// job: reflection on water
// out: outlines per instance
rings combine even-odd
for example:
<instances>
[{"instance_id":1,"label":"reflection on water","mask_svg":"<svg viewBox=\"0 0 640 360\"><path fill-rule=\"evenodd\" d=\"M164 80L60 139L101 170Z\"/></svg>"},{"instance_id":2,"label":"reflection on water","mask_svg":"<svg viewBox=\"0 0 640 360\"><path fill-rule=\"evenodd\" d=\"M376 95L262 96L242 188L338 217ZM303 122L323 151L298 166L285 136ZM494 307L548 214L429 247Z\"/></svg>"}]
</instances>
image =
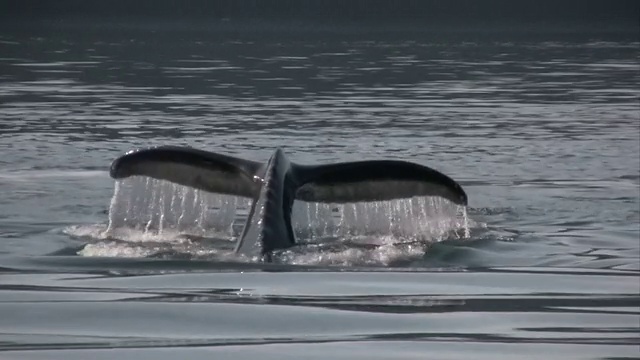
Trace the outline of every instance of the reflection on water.
<instances>
[{"instance_id":1,"label":"reflection on water","mask_svg":"<svg viewBox=\"0 0 640 360\"><path fill-rule=\"evenodd\" d=\"M38 349L62 357L66 348L93 350L104 348L128 349L189 348L206 347L217 353L230 346L288 344L283 352L304 344L321 343L333 344L351 343L362 358L370 356L367 348L380 341L401 342L406 349L396 352L402 358L412 352L423 352L441 343L451 343L449 351L463 357L481 344L493 344L491 354L510 344L535 344L536 353L557 349L563 352L571 350L569 358L584 358L596 352L632 357L637 348L637 297L627 292L635 286L637 274L632 272L578 271L527 269L485 270L471 273L451 271L438 272L412 271L363 272L356 269L345 272L272 272L263 264L265 272L186 273L170 271L162 275L140 272L137 276L53 275L19 274L6 276L1 291L15 294L28 302L4 304L7 315L3 321L14 326L14 331L25 335L10 335L0 351ZM32 327L20 314L25 311L38 314L46 324L59 324L54 334L51 327L38 329L26 336ZM101 319L101 326L96 328L91 319L106 308L120 316ZM509 358L530 358L509 352ZM583 292L584 287L598 290L589 294ZM132 323L132 317L145 320ZM245 358L248 349L238 354Z\"/></svg>"}]
</instances>

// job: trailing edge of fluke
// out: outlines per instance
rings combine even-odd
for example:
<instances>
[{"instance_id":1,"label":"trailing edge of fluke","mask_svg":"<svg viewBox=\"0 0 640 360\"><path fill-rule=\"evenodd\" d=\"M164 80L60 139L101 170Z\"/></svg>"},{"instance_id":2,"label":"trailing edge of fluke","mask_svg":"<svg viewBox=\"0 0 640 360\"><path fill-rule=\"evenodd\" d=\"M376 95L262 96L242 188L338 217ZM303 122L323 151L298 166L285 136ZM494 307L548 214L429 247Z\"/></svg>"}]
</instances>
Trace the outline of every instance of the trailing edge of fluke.
<instances>
[{"instance_id":1,"label":"trailing edge of fluke","mask_svg":"<svg viewBox=\"0 0 640 360\"><path fill-rule=\"evenodd\" d=\"M111 178L119 179L135 176L144 176L167 181L209 192L246 197L254 200L241 237L236 246L236 252L250 254L257 243L261 243L261 255L270 260L272 250L288 248L296 244L291 224L291 211L294 200L325 203L341 203L379 201L422 196L434 196L441 197L459 205L467 205L467 195L459 184L449 177L431 168L410 162L390 160L377 160L349 162L321 165L301 165L289 161L282 150L277 148L266 164L188 147L162 146L152 148L132 150L113 161L110 171Z\"/></svg>"}]
</instances>

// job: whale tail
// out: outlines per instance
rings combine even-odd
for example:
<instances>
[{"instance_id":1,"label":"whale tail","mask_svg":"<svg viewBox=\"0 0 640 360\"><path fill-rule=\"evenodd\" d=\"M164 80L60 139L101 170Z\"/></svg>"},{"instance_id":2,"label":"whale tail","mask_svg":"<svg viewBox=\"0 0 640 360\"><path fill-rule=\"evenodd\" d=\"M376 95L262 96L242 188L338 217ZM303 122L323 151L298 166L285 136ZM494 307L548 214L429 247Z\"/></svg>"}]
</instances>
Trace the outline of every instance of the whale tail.
<instances>
[{"instance_id":1,"label":"whale tail","mask_svg":"<svg viewBox=\"0 0 640 360\"><path fill-rule=\"evenodd\" d=\"M321 165L301 165L282 160L281 168L276 172L272 171L273 159L286 159L280 149L266 164L186 147L163 146L131 151L116 159L111 165L110 174L112 178L119 179L131 176L144 176L167 181L209 192L252 198L253 203L250 215L236 250L241 251L248 242L245 237L260 235L263 254L279 248L284 248L294 244L290 215L293 200L326 203L341 203L379 201L424 196L435 196L444 198L458 205L467 205L467 195L456 181L432 168L410 162L390 160L380 160L349 162ZM262 214L258 215L257 207L264 207ZM258 216L262 221L253 222L253 218ZM257 226L261 228L258 232L251 230Z\"/></svg>"},{"instance_id":2,"label":"whale tail","mask_svg":"<svg viewBox=\"0 0 640 360\"><path fill-rule=\"evenodd\" d=\"M144 176L166 181L209 192L245 197L256 198L261 184L254 178L264 166L260 163L187 147L169 146L161 146L152 148L132 150L113 161L110 170L110 176L115 179L120 179L132 176Z\"/></svg>"}]
</instances>

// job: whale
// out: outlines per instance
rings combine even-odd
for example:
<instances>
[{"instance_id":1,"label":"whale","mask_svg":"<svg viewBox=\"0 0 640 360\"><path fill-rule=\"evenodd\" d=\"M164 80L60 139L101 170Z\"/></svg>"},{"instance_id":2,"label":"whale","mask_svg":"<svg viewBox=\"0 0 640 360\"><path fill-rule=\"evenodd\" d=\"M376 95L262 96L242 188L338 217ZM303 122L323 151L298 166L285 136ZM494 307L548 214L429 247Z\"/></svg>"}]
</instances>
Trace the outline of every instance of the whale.
<instances>
[{"instance_id":1,"label":"whale","mask_svg":"<svg viewBox=\"0 0 640 360\"><path fill-rule=\"evenodd\" d=\"M461 206L468 206L468 197L460 184L448 176L434 169L417 163L398 160L370 160L313 165L300 164L290 161L282 149L277 147L267 162L259 162L188 147L167 145L130 150L113 161L110 168L110 176L117 180L135 176L149 177L212 193L237 196L252 199L251 207L240 237L235 246L235 253L250 255L259 247L259 253L265 261L271 261L273 251L290 248L296 244L291 221L291 214L294 201L341 204L340 203L383 201L424 196L440 197Z\"/></svg>"}]
</instances>

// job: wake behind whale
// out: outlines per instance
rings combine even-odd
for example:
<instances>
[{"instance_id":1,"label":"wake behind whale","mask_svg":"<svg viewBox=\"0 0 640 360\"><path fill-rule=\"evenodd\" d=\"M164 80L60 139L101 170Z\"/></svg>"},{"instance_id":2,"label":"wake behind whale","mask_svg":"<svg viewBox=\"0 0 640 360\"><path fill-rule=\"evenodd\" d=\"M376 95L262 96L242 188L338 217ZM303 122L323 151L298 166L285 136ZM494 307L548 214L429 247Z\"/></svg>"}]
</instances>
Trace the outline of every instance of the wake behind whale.
<instances>
[{"instance_id":1,"label":"wake behind whale","mask_svg":"<svg viewBox=\"0 0 640 360\"><path fill-rule=\"evenodd\" d=\"M291 248L296 243L298 237L308 237L304 230L324 228L325 236L329 228L350 231L346 223L366 221L372 226L385 222L375 218L381 215L392 225L382 231L388 233L398 229L406 229L413 219L414 232L425 231L420 226L435 226L427 209L434 203L466 205L467 196L457 183L445 175L425 166L407 162L386 160L366 161L325 165L301 165L290 162L281 150L276 150L268 162L264 164L184 147L163 146L155 148L132 151L115 160L111 169L111 176L117 179L144 177L169 181L198 191L184 191L169 198L158 197L163 213L158 224L161 228L165 217L177 217L171 211L178 203L183 208L194 199L188 199L189 195L201 193L200 198L212 193L225 200L223 208L231 209L228 213L215 214L214 219L226 221L237 216L237 210L245 211L243 225L232 221L231 227L242 229L235 247L236 253L248 255L258 252L268 260L275 250ZM324 224L304 224L304 212L307 219L317 221L321 212L326 214ZM292 226L292 209L298 220L297 226ZM180 223L184 214L180 214L174 223ZM151 218L145 227L152 226Z\"/></svg>"}]
</instances>

